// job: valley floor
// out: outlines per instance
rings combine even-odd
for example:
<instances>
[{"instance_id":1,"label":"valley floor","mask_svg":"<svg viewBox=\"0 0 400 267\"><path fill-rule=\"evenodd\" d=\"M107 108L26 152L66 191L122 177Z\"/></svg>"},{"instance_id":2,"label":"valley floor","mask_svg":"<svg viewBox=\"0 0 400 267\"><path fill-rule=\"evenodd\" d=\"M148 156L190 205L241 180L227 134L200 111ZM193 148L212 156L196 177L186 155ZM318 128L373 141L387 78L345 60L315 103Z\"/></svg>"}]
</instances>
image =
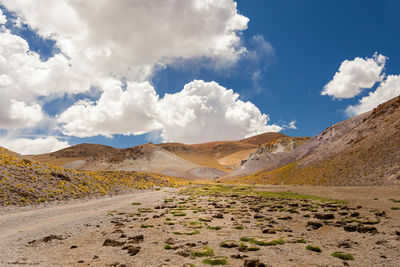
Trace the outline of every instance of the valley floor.
<instances>
[{"instance_id":1,"label":"valley floor","mask_svg":"<svg viewBox=\"0 0 400 267\"><path fill-rule=\"evenodd\" d=\"M400 187L351 187L285 186L236 187L207 185L182 189L164 189L61 205L53 205L42 208L35 207L0 211L0 266L139 266L206 266L213 261L225 262L227 266L400 266ZM343 260L331 255L338 251L351 255L355 260Z\"/></svg>"}]
</instances>

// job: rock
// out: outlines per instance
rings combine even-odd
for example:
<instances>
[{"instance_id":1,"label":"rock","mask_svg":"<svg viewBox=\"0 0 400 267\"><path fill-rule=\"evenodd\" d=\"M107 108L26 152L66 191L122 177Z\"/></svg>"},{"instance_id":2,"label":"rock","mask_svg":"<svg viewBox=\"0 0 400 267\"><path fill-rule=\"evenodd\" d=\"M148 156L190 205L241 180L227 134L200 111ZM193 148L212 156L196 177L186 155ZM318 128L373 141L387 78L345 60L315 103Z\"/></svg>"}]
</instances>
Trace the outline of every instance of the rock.
<instances>
[{"instance_id":1,"label":"rock","mask_svg":"<svg viewBox=\"0 0 400 267\"><path fill-rule=\"evenodd\" d=\"M212 216L214 218L223 219L223 214L222 213L218 213Z\"/></svg>"},{"instance_id":2,"label":"rock","mask_svg":"<svg viewBox=\"0 0 400 267\"><path fill-rule=\"evenodd\" d=\"M261 263L260 263L258 259L248 259L250 260L245 260L244 265L242 266L247 267L265 267L265 264Z\"/></svg>"},{"instance_id":3,"label":"rock","mask_svg":"<svg viewBox=\"0 0 400 267\"><path fill-rule=\"evenodd\" d=\"M263 228L262 233L267 234L274 234L277 232L273 229L269 228L270 229L264 229Z\"/></svg>"},{"instance_id":4,"label":"rock","mask_svg":"<svg viewBox=\"0 0 400 267\"><path fill-rule=\"evenodd\" d=\"M281 216L276 219L283 220L290 220L293 218L290 216Z\"/></svg>"},{"instance_id":5,"label":"rock","mask_svg":"<svg viewBox=\"0 0 400 267\"><path fill-rule=\"evenodd\" d=\"M127 250L129 255L132 256L134 256L140 252L141 247L137 247L129 245L129 246L126 247L126 251Z\"/></svg>"},{"instance_id":6,"label":"rock","mask_svg":"<svg viewBox=\"0 0 400 267\"><path fill-rule=\"evenodd\" d=\"M371 226L369 226L361 225L357 227L357 232L362 233L378 233L377 229L375 227Z\"/></svg>"},{"instance_id":7,"label":"rock","mask_svg":"<svg viewBox=\"0 0 400 267\"><path fill-rule=\"evenodd\" d=\"M355 225L349 224L347 224L343 226L344 231L350 232L354 232L357 231L357 226Z\"/></svg>"},{"instance_id":8,"label":"rock","mask_svg":"<svg viewBox=\"0 0 400 267\"><path fill-rule=\"evenodd\" d=\"M231 255L231 258L240 259L249 257L246 255L234 254L236 255Z\"/></svg>"},{"instance_id":9,"label":"rock","mask_svg":"<svg viewBox=\"0 0 400 267\"><path fill-rule=\"evenodd\" d=\"M113 246L111 247L123 246L124 244L124 242L120 242L115 240L110 239L106 239L103 244L102 246Z\"/></svg>"},{"instance_id":10,"label":"rock","mask_svg":"<svg viewBox=\"0 0 400 267\"><path fill-rule=\"evenodd\" d=\"M74 249L78 247L76 245L72 245L70 248L70 249Z\"/></svg>"},{"instance_id":11,"label":"rock","mask_svg":"<svg viewBox=\"0 0 400 267\"><path fill-rule=\"evenodd\" d=\"M144 238L143 234L139 234L141 235L137 235L132 237L128 237L129 243L138 243L144 240Z\"/></svg>"},{"instance_id":12,"label":"rock","mask_svg":"<svg viewBox=\"0 0 400 267\"><path fill-rule=\"evenodd\" d=\"M324 214L322 213L318 213L313 216L316 218L322 220L327 220L334 219L335 217L333 213L328 213Z\"/></svg>"},{"instance_id":13,"label":"rock","mask_svg":"<svg viewBox=\"0 0 400 267\"><path fill-rule=\"evenodd\" d=\"M175 240L173 238L169 238L165 240L165 243L171 245L175 244Z\"/></svg>"},{"instance_id":14,"label":"rock","mask_svg":"<svg viewBox=\"0 0 400 267\"><path fill-rule=\"evenodd\" d=\"M307 224L307 226L309 226L313 229L315 230L318 229L323 226L323 224L317 221L308 221Z\"/></svg>"},{"instance_id":15,"label":"rock","mask_svg":"<svg viewBox=\"0 0 400 267\"><path fill-rule=\"evenodd\" d=\"M79 260L78 263L84 263L84 260Z\"/></svg>"},{"instance_id":16,"label":"rock","mask_svg":"<svg viewBox=\"0 0 400 267\"><path fill-rule=\"evenodd\" d=\"M358 212L354 212L350 214L350 217L359 217L360 215L360 213Z\"/></svg>"},{"instance_id":17,"label":"rock","mask_svg":"<svg viewBox=\"0 0 400 267\"><path fill-rule=\"evenodd\" d=\"M397 236L400 236L400 231L396 230L395 233Z\"/></svg>"},{"instance_id":18,"label":"rock","mask_svg":"<svg viewBox=\"0 0 400 267\"><path fill-rule=\"evenodd\" d=\"M343 241L339 242L337 246L340 248L351 248L351 246L350 242L346 241Z\"/></svg>"},{"instance_id":19,"label":"rock","mask_svg":"<svg viewBox=\"0 0 400 267\"><path fill-rule=\"evenodd\" d=\"M48 242L55 239L59 240L63 240L64 238L62 236L58 235L51 235L44 237L42 240L42 241L47 243Z\"/></svg>"},{"instance_id":20,"label":"rock","mask_svg":"<svg viewBox=\"0 0 400 267\"><path fill-rule=\"evenodd\" d=\"M186 250L181 250L183 251L178 251L176 254L183 257L187 257L190 256L190 252Z\"/></svg>"}]
</instances>

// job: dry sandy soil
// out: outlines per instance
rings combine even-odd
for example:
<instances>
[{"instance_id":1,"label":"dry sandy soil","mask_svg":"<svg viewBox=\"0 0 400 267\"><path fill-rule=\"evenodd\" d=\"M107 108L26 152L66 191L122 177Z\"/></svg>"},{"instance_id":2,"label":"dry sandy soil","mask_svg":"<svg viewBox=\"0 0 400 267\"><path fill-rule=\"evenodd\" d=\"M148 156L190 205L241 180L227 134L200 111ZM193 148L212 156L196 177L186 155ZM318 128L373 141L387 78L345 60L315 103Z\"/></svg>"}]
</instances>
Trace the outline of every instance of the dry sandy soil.
<instances>
[{"instance_id":1,"label":"dry sandy soil","mask_svg":"<svg viewBox=\"0 0 400 267\"><path fill-rule=\"evenodd\" d=\"M400 207L400 187L336 187L288 186L240 187L208 186L188 189L181 193L171 189L133 194L64 205L56 205L43 208L27 208L3 211L0 217L0 266L7 266L161 266L211 266L202 262L206 259L213 259L211 255L225 257L228 266L400 266L400 210L392 210L391 207ZM351 254L355 260L342 260L330 255L338 251ZM321 252L306 250L307 245L320 247ZM220 246L222 241L233 240L224 244L230 248ZM340 202L326 199L345 200Z\"/></svg>"}]
</instances>

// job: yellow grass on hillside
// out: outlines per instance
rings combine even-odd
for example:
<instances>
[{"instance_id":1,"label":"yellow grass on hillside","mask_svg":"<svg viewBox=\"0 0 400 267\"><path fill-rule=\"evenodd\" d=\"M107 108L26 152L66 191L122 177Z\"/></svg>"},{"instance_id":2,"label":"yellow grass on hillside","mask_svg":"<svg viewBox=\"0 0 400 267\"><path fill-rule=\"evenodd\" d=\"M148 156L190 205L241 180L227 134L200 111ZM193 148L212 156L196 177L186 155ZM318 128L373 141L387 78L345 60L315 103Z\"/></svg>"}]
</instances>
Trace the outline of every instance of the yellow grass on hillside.
<instances>
[{"instance_id":1,"label":"yellow grass on hillside","mask_svg":"<svg viewBox=\"0 0 400 267\"><path fill-rule=\"evenodd\" d=\"M0 147L0 205L22 205L75 198L98 196L128 192L134 189L144 189L157 188L166 186L171 187L177 187L188 184L188 180L177 178L154 174L138 172L109 171L97 172L82 172L33 161L18 156L5 149Z\"/></svg>"}]
</instances>

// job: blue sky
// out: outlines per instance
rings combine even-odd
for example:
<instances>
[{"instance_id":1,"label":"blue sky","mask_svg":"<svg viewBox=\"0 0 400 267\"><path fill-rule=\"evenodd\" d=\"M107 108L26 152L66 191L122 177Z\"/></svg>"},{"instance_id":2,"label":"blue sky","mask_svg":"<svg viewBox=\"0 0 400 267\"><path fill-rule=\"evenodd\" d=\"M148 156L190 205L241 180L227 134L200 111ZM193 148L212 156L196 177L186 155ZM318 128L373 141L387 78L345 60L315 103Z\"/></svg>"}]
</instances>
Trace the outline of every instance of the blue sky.
<instances>
[{"instance_id":1,"label":"blue sky","mask_svg":"<svg viewBox=\"0 0 400 267\"><path fill-rule=\"evenodd\" d=\"M201 80L206 83L214 81L224 88L233 90L243 102L250 101L261 113L270 116L267 124L282 127L281 132L293 136L314 136L331 125L357 113L347 113L349 106L356 106L359 100L373 92L381 85L382 89L394 91L389 95L398 95L398 89L384 85L388 75L397 76L400 72L400 38L399 34L400 16L400 1L381 1L349 0L329 1L269 1L265 0L251 1L237 1L237 13L249 19L246 29L236 28L235 33L239 40L235 45L246 49L247 54L241 54L233 59L217 60L206 52L197 50L193 52L195 56L177 52L173 56L173 60L160 64L161 59L169 56L169 51L152 61L153 67L151 74L144 78L136 78L137 73L123 74L122 92L128 86L124 81L148 81L155 91L159 99L163 99L166 94L179 94L185 86L195 80ZM36 93L28 100L23 100L30 105L39 104L45 118L32 127L8 126L0 129L8 141L12 138L50 136L54 136L70 145L86 142L110 145L117 147L127 147L152 141L161 142L160 132L172 140L197 140L195 136L174 135L171 131L172 124L156 130L154 125L144 130L145 134L137 134L139 130L126 135L120 134L127 130L122 126L120 133L107 128L105 135L97 135L98 131L87 137L78 137L86 134L67 134L64 125L68 123L64 120L61 124L57 121L60 115L79 100L86 99L97 102L105 90L101 85L88 81L86 90L62 91L55 94L46 93L41 95ZM65 28L45 27L43 22L29 17L27 6L19 6L8 1L1 1L1 7L8 20L3 29L23 38L29 44L29 48L40 56L41 61L45 62L55 55L66 55L67 60L74 57L63 48L62 39L54 36L63 36ZM356 62L355 58L360 58L359 64L364 64L369 58L378 72L372 84L343 70L343 76L349 84L345 89L350 91L355 89L348 86L359 86L360 90L349 97L342 97L334 86L342 82L332 83L331 92L326 95L321 95L325 85L329 83L344 61ZM129 66L130 60L113 62L116 68L104 73L119 77L118 62ZM108 35L100 29L89 29L103 38L121 38ZM207 131L211 124L205 121L205 129L195 127L193 131ZM169 103L180 102L182 98L177 97L170 101L164 101L164 107ZM297 130L286 127L291 121L296 121ZM15 21L19 17L24 23L16 27ZM221 136L230 129L237 129L221 127ZM82 62L72 60L69 64L75 66ZM374 53L382 56L383 60L374 59ZM216 20L220 13L216 13L216 19L209 14L202 14ZM241 135L227 135L229 140ZM132 52L145 53L133 47ZM227 0L226 9L233 8ZM378 100L367 100L372 103L379 104ZM160 52L164 43L159 43ZM191 21L182 20L190 25ZM164 125L169 123L156 121ZM137 38L142 36L138 31ZM98 122L92 124L98 126Z\"/></svg>"}]
</instances>

